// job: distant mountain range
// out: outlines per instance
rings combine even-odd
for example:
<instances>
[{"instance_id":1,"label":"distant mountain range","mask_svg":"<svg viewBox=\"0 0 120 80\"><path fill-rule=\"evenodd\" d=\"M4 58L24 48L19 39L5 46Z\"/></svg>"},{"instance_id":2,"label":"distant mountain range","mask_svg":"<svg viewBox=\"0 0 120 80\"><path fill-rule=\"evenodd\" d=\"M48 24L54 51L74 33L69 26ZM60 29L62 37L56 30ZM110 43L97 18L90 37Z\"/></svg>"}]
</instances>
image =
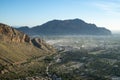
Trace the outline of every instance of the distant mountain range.
<instances>
[{"instance_id":1,"label":"distant mountain range","mask_svg":"<svg viewBox=\"0 0 120 80\"><path fill-rule=\"evenodd\" d=\"M87 23L82 20L78 19L72 19L70 20L53 20L39 26L35 26L31 28L30 28L26 26L18 28L17 29L26 33L29 35L111 35L111 31L103 27L98 27L94 24Z\"/></svg>"}]
</instances>

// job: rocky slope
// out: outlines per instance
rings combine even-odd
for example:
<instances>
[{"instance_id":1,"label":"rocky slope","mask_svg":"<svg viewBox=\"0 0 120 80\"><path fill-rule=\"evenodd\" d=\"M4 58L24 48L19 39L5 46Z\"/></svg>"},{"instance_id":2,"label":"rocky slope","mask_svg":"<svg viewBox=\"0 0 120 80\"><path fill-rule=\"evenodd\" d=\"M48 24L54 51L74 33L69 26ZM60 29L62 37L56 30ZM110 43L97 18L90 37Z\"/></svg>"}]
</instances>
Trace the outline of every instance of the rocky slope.
<instances>
[{"instance_id":1,"label":"rocky slope","mask_svg":"<svg viewBox=\"0 0 120 80\"><path fill-rule=\"evenodd\" d=\"M9 41L14 42L30 42L30 37L27 35L12 28L7 25L0 23L0 39L2 39L4 41L8 41L11 42Z\"/></svg>"},{"instance_id":2,"label":"rocky slope","mask_svg":"<svg viewBox=\"0 0 120 80\"><path fill-rule=\"evenodd\" d=\"M0 64L1 66L12 65L18 65L25 62L30 59L33 58L37 57L41 57L53 54L55 53L55 49L50 45L46 43L45 42L44 40L36 38L32 39L27 35L22 32L19 31L5 24L0 23ZM1 69L0 72L2 71Z\"/></svg>"}]
</instances>

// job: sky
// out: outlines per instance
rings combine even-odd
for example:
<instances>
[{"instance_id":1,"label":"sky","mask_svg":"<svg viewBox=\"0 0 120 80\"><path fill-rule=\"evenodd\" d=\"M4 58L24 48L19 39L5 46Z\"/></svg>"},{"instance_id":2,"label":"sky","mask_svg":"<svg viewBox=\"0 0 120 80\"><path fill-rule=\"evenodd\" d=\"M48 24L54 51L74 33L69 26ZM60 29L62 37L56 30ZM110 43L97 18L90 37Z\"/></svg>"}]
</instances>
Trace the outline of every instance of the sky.
<instances>
[{"instance_id":1,"label":"sky","mask_svg":"<svg viewBox=\"0 0 120 80\"><path fill-rule=\"evenodd\" d=\"M62 20L69 19L73 19L78 18L83 20L88 23L93 23L100 27L104 27L113 31L120 31L120 0L0 0L0 23L4 23L9 25L12 26L17 26L15 27L22 26L27 26L31 27L33 26L40 25L47 22L48 21L55 19Z\"/></svg>"}]
</instances>

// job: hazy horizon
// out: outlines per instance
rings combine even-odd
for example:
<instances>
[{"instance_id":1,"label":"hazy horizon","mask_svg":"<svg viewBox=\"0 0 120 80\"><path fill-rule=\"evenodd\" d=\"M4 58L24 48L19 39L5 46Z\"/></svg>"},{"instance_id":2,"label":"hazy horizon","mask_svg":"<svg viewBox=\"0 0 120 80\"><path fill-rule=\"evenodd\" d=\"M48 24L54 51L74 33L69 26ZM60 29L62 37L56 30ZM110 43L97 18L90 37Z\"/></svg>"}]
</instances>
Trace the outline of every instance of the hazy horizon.
<instances>
[{"instance_id":1,"label":"hazy horizon","mask_svg":"<svg viewBox=\"0 0 120 80\"><path fill-rule=\"evenodd\" d=\"M97 25L99 27L104 27L114 32L115 31L120 32L120 26L119 28L120 23L119 22L120 16L119 11L120 13L119 7L120 9L120 4L119 6L120 1L118 0L73 0L52 0L0 0L0 22L3 23L13 26L27 26L31 27L32 26L41 25L47 22L48 21L55 19L61 20L72 19L78 18L83 20L88 23L92 23Z\"/></svg>"}]
</instances>

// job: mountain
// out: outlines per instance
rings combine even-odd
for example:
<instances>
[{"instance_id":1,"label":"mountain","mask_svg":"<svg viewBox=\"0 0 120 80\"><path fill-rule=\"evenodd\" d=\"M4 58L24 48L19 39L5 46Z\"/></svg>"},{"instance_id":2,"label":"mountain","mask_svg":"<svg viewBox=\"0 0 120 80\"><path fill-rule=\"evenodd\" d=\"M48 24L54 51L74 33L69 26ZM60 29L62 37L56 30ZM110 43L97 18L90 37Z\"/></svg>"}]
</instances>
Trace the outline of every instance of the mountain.
<instances>
[{"instance_id":1,"label":"mountain","mask_svg":"<svg viewBox=\"0 0 120 80\"><path fill-rule=\"evenodd\" d=\"M31 28L26 27L18 28L18 30L20 30L30 35L111 35L111 31L103 27L98 27L94 24L90 24L83 21L84 20L77 19L73 19L71 20L53 20L39 26L35 26Z\"/></svg>"},{"instance_id":2,"label":"mountain","mask_svg":"<svg viewBox=\"0 0 120 80\"><path fill-rule=\"evenodd\" d=\"M0 24L0 80L20 80L18 79L23 80L24 77L24 79L25 80L29 80L25 78L32 76L36 76L36 74L39 74L39 80L43 80L41 79L48 80L45 76L45 72L47 63L43 60L47 57L45 56L50 56L55 54L56 52L56 50L50 45L46 43L45 42L45 41L39 38L31 38L27 35L22 32L19 31L5 24L1 23Z\"/></svg>"},{"instance_id":3,"label":"mountain","mask_svg":"<svg viewBox=\"0 0 120 80\"><path fill-rule=\"evenodd\" d=\"M41 57L44 57L55 53L56 52L54 48L48 44L43 40L38 38L34 38L32 39L27 35L22 32L19 31L5 24L1 23L0 24L0 80L4 80L1 78L5 78L5 80L9 77L12 80L11 78L14 77L9 75L13 74L15 78L17 76L19 72L21 72L20 74L20 75L24 74L20 71L24 70L22 69L26 67L29 66L34 66L32 65L35 61L32 63L31 64L31 60ZM26 64L26 65L27 66L22 66L22 67L21 69L21 64L23 64L23 63ZM43 64L39 62L40 66L41 65ZM25 63L29 63L30 64L27 64ZM26 68L25 70L27 70ZM27 74L26 72L25 74ZM19 69L21 70L18 70Z\"/></svg>"},{"instance_id":4,"label":"mountain","mask_svg":"<svg viewBox=\"0 0 120 80\"><path fill-rule=\"evenodd\" d=\"M21 26L23 27L15 28L16 29L25 33L28 34L35 33L27 26Z\"/></svg>"}]
</instances>

